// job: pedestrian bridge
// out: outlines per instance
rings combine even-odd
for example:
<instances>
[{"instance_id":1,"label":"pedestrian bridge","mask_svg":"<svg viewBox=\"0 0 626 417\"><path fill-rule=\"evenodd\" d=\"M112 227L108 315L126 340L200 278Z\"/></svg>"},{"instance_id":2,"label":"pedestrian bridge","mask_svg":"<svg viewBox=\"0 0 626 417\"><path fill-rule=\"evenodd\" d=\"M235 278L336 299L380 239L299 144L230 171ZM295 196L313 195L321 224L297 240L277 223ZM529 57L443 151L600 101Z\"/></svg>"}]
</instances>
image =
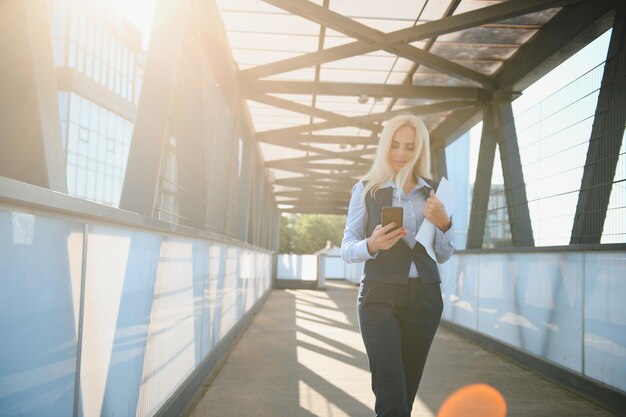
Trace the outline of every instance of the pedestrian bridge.
<instances>
[{"instance_id":1,"label":"pedestrian bridge","mask_svg":"<svg viewBox=\"0 0 626 417\"><path fill-rule=\"evenodd\" d=\"M354 2L335 0L145 0L145 4L108 0L0 1L0 417L307 416L367 416L373 414L367 362L354 317L359 265L342 266L342 274L330 274L332 260L323 254L309 260L291 253L312 253L325 245L297 252L288 232L296 215L346 215L352 187L370 168L384 122L397 114L419 115L429 130L432 178L448 178L458 200L452 216L458 250L440 267L444 311L413 416L626 416L626 144L626 9L622 0L407 0ZM313 227L301 243L328 231Z\"/></svg>"}]
</instances>

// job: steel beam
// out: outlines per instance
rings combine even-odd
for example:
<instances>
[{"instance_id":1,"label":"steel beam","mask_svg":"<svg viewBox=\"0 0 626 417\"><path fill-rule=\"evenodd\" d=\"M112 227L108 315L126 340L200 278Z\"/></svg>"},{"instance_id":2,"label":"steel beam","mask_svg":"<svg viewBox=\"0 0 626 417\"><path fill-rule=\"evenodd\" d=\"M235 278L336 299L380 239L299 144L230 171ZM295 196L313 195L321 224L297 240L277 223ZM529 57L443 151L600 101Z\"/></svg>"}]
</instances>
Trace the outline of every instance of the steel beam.
<instances>
[{"instance_id":1,"label":"steel beam","mask_svg":"<svg viewBox=\"0 0 626 417\"><path fill-rule=\"evenodd\" d=\"M556 7L560 7L582 1L583 0L508 0L508 1L480 8L475 10L446 17L419 25L414 27L410 27L392 32L387 35L386 41L390 43L403 42L414 42L420 40L455 32L523 15Z\"/></svg>"},{"instance_id":2,"label":"steel beam","mask_svg":"<svg viewBox=\"0 0 626 417\"><path fill-rule=\"evenodd\" d=\"M459 137L465 133L475 125L482 119L484 112L484 108L477 106L473 108L459 109L451 114L434 129L430 132L431 142L431 146L436 147L445 147L452 143Z\"/></svg>"},{"instance_id":3,"label":"steel beam","mask_svg":"<svg viewBox=\"0 0 626 417\"><path fill-rule=\"evenodd\" d=\"M413 64L405 76L401 84L411 86L414 82L414 77L420 65L413 63ZM454 14L459 5L462 0L451 0L447 6L441 18L449 17ZM427 40L423 49L426 51L430 51L437 40L437 36L433 36ZM393 109L399 99L393 97L388 104L385 110L389 111Z\"/></svg>"},{"instance_id":4,"label":"steel beam","mask_svg":"<svg viewBox=\"0 0 626 417\"><path fill-rule=\"evenodd\" d=\"M347 179L335 179L331 176L319 174L317 175L308 175L304 177L278 179L274 181L274 184L289 187L310 187L308 186L316 187L322 190L326 187L336 189L342 187L351 187L355 184L357 180L348 177Z\"/></svg>"},{"instance_id":5,"label":"steel beam","mask_svg":"<svg viewBox=\"0 0 626 417\"><path fill-rule=\"evenodd\" d=\"M609 20L612 1L601 1L595 2L586 1L575 4L567 5L552 18L530 41L523 45L515 55L504 64L497 74L496 78L504 91L521 91L561 63L610 27L613 20ZM431 134L434 146L446 146L455 140L480 120L482 113L478 108L474 110L464 109L458 110L444 120Z\"/></svg>"},{"instance_id":6,"label":"steel beam","mask_svg":"<svg viewBox=\"0 0 626 417\"><path fill-rule=\"evenodd\" d=\"M360 157L364 155L374 155L377 149L371 148L364 149L354 150L339 153L330 151L326 154L322 155L310 155L301 157L282 159L275 161L282 161L300 165L314 161L332 159L341 159L348 160L355 163L355 166L362 165L371 166L372 160ZM273 162L272 160L267 162Z\"/></svg>"},{"instance_id":7,"label":"steel beam","mask_svg":"<svg viewBox=\"0 0 626 417\"><path fill-rule=\"evenodd\" d=\"M168 127L170 103L175 86L177 58L181 49L180 44L183 18L181 8L176 8L174 13L168 13L167 0L159 0L155 9L155 21L161 22L153 27L147 55L141 94L139 100L120 203L120 208L152 217L163 150Z\"/></svg>"},{"instance_id":8,"label":"steel beam","mask_svg":"<svg viewBox=\"0 0 626 417\"><path fill-rule=\"evenodd\" d=\"M272 184L278 185L293 186L293 185L303 181L309 182L312 180L319 180L320 186L325 185L332 186L336 181L341 181L338 177L329 176L323 173L312 172L304 176L290 177L286 178L276 179Z\"/></svg>"},{"instance_id":9,"label":"steel beam","mask_svg":"<svg viewBox=\"0 0 626 417\"><path fill-rule=\"evenodd\" d=\"M570 244L600 244L610 196L612 189L626 122L626 46L626 11L622 3L616 11L614 24L595 114L575 216L570 240Z\"/></svg>"},{"instance_id":10,"label":"steel beam","mask_svg":"<svg viewBox=\"0 0 626 417\"><path fill-rule=\"evenodd\" d=\"M387 46L382 49L388 52L397 55L414 62L450 76L479 86L488 91L494 91L498 89L498 83L490 77L466 67L426 51L424 51L411 45L395 45L393 46Z\"/></svg>"},{"instance_id":11,"label":"steel beam","mask_svg":"<svg viewBox=\"0 0 626 417\"><path fill-rule=\"evenodd\" d=\"M333 11L306 0L263 0L263 1L288 12L297 15L326 27L330 28L353 38L370 38L375 42L384 42L386 37L384 33Z\"/></svg>"},{"instance_id":12,"label":"steel beam","mask_svg":"<svg viewBox=\"0 0 626 417\"><path fill-rule=\"evenodd\" d=\"M521 162L513 113L510 101L493 100L492 113L494 121L494 132L499 146L505 190L509 221L513 246L522 247L534 247L534 241L531 221L530 219L526 189Z\"/></svg>"},{"instance_id":13,"label":"steel beam","mask_svg":"<svg viewBox=\"0 0 626 417\"><path fill-rule=\"evenodd\" d=\"M489 107L485 109L483 120L483 127L479 153L477 169L473 192L467 240L467 249L482 249L484 236L493 168L497 143L494 130L493 119L493 109Z\"/></svg>"},{"instance_id":14,"label":"steel beam","mask_svg":"<svg viewBox=\"0 0 626 417\"><path fill-rule=\"evenodd\" d=\"M336 113L305 105L265 94L250 94L248 99L265 104L295 112L301 113L315 117L325 119L330 122L337 123L347 126L354 126L363 129L373 131L377 131L379 127L375 124L364 121L356 121L352 118Z\"/></svg>"},{"instance_id":15,"label":"steel beam","mask_svg":"<svg viewBox=\"0 0 626 417\"><path fill-rule=\"evenodd\" d=\"M382 122L394 116L402 114L423 115L436 113L453 110L461 108L474 107L476 103L470 102L453 100L426 105L421 105L373 114L353 117L354 122L367 121ZM262 138L276 138L280 136L284 136L289 137L298 133L329 129L338 127L342 127L345 125L332 122L322 122L317 123L258 132L257 137ZM377 133L381 131L382 127L379 128Z\"/></svg>"},{"instance_id":16,"label":"steel beam","mask_svg":"<svg viewBox=\"0 0 626 417\"><path fill-rule=\"evenodd\" d=\"M386 45L404 42L409 43L416 41L462 30L534 12L577 2L582 0L511 0L464 13L462 13L385 34L384 41L378 42L365 41L361 40L347 44L259 66L241 71L243 78L252 79L264 78L277 74L363 54L382 49Z\"/></svg>"},{"instance_id":17,"label":"steel beam","mask_svg":"<svg viewBox=\"0 0 626 417\"><path fill-rule=\"evenodd\" d=\"M319 171L311 171L317 169L325 172L322 173L327 176L336 175L332 172L337 170L326 168L298 167L292 166L285 166L287 167L273 168L271 169L277 169L277 170L290 172L304 175L305 176L309 176L313 174L319 174ZM365 174L369 168L368 167L361 170L341 171L339 174L343 176L352 177L359 177ZM313 184L324 184L323 182L315 181L314 180Z\"/></svg>"},{"instance_id":18,"label":"steel beam","mask_svg":"<svg viewBox=\"0 0 626 417\"><path fill-rule=\"evenodd\" d=\"M334 199L330 198L318 199L313 198L312 199L310 195L308 198L299 198L287 200L279 200L277 204L289 204L297 206L303 205L316 206L342 207L344 206L347 207L349 202L350 197L343 199Z\"/></svg>"},{"instance_id":19,"label":"steel beam","mask_svg":"<svg viewBox=\"0 0 626 417\"><path fill-rule=\"evenodd\" d=\"M331 189L336 189L337 184L342 183L348 183L352 182L352 186L354 181L350 176L336 177L338 176L330 176L325 173L313 172L307 174L304 176L294 177L288 178L276 179L273 184L276 185L291 187L300 187L304 184L313 186L322 191L325 191Z\"/></svg>"},{"instance_id":20,"label":"steel beam","mask_svg":"<svg viewBox=\"0 0 626 417\"><path fill-rule=\"evenodd\" d=\"M316 163L304 164L300 162L296 162L289 160L276 160L266 162L265 165L267 168L280 169L284 170L288 169L297 172L306 171L311 169L328 170L345 172L349 172L353 171L360 172L367 166L365 165L358 166L327 163Z\"/></svg>"},{"instance_id":21,"label":"steel beam","mask_svg":"<svg viewBox=\"0 0 626 417\"><path fill-rule=\"evenodd\" d=\"M6 177L67 194L67 184L64 153L59 116L56 75L53 59L49 5L47 0L31 0L29 1L8 1L0 2L0 63L0 129L2 137L0 141L0 176Z\"/></svg>"},{"instance_id":22,"label":"steel beam","mask_svg":"<svg viewBox=\"0 0 626 417\"><path fill-rule=\"evenodd\" d=\"M511 91L522 91L568 58L610 28L612 23L611 12L614 4L613 0L599 0L597 1L588 1L569 5L560 10L534 37L523 45L519 49L497 72L496 79L501 85L503 90Z\"/></svg>"},{"instance_id":23,"label":"steel beam","mask_svg":"<svg viewBox=\"0 0 626 417\"><path fill-rule=\"evenodd\" d=\"M210 85L216 81L214 68L210 67L209 62L217 60L224 61L222 49L216 48L209 51L206 47L207 35L211 36L208 29L217 17L211 13L211 8L201 7L197 1L185 1L180 4L183 14L182 40L181 55L176 72L175 100L170 107L169 118L175 121L168 129L168 134L176 137L177 168L177 180L180 192L177 197L178 208L181 218L181 223L193 227L198 224L219 230L223 233L239 238L243 222L237 209L243 201L237 202L235 186L243 183L238 180L237 159L238 141L234 140L236 129L236 119L229 117L219 121L230 135L219 135L215 138L224 143L219 156L205 152L207 145L206 140L214 131L213 123L206 116L206 103L210 103L213 98L209 89L198 89L198 85ZM210 174L205 167L213 165L220 166L218 159L224 162L219 173L222 184L210 189ZM207 211L207 202L217 208L221 215ZM228 92L228 83L220 83L220 88L226 96ZM207 60L193 59L198 53L209 55ZM236 104L230 114L237 114L239 109ZM224 198L215 198L216 193L222 194Z\"/></svg>"},{"instance_id":24,"label":"steel beam","mask_svg":"<svg viewBox=\"0 0 626 417\"><path fill-rule=\"evenodd\" d=\"M372 161L361 157L363 155L372 154L376 153L374 149L369 149L345 152L336 152L316 147L298 144L291 144L279 143L278 146L304 151L313 154L306 157L302 157L302 161L308 161L330 159L347 159L356 163L361 163L368 164ZM293 160L298 160L301 158L293 158Z\"/></svg>"},{"instance_id":25,"label":"steel beam","mask_svg":"<svg viewBox=\"0 0 626 417\"><path fill-rule=\"evenodd\" d=\"M289 199L281 199L277 201L277 204L288 204L297 206L306 205L311 205L320 206L322 205L336 207L347 207L350 199L349 193L347 196L338 197L328 196L311 196L299 198Z\"/></svg>"},{"instance_id":26,"label":"steel beam","mask_svg":"<svg viewBox=\"0 0 626 417\"><path fill-rule=\"evenodd\" d=\"M360 149L337 153L331 153L331 155L311 155L293 158L280 159L283 161L288 161L294 164L301 164L319 160L338 159L342 159L354 162L354 166L363 165L371 165L372 160L360 157L364 155L374 155L377 149L371 148L366 149Z\"/></svg>"},{"instance_id":27,"label":"steel beam","mask_svg":"<svg viewBox=\"0 0 626 417\"><path fill-rule=\"evenodd\" d=\"M287 136L276 138L269 138L265 137L261 138L257 138L259 142L291 147L293 144L310 143L322 144L355 145L376 145L378 142L377 138L369 136L353 136L331 135L323 135L306 134L302 135Z\"/></svg>"},{"instance_id":28,"label":"steel beam","mask_svg":"<svg viewBox=\"0 0 626 417\"><path fill-rule=\"evenodd\" d=\"M432 159L433 173L436 178L447 177L447 163L446 159L445 148L439 148L435 149L432 149L431 155Z\"/></svg>"},{"instance_id":29,"label":"steel beam","mask_svg":"<svg viewBox=\"0 0 626 417\"><path fill-rule=\"evenodd\" d=\"M320 197L350 198L350 193L332 190L328 190L310 189L312 190L300 191L279 191L274 194L277 198L279 197L294 198L309 198L312 196Z\"/></svg>"},{"instance_id":30,"label":"steel beam","mask_svg":"<svg viewBox=\"0 0 626 417\"><path fill-rule=\"evenodd\" d=\"M402 41L391 44L387 42L385 34L338 13L305 0L263 0L271 4L342 33L362 41L380 44L382 49L388 52L405 58L457 78L481 85L490 90L496 90L496 84L490 77L426 51L421 50Z\"/></svg>"},{"instance_id":31,"label":"steel beam","mask_svg":"<svg viewBox=\"0 0 626 417\"><path fill-rule=\"evenodd\" d=\"M347 212L347 208L343 209L339 208L331 208L323 207L319 208L311 207L295 207L293 208L287 208L281 209L279 208L280 212L288 213L309 214L326 214L345 215Z\"/></svg>"},{"instance_id":32,"label":"steel beam","mask_svg":"<svg viewBox=\"0 0 626 417\"><path fill-rule=\"evenodd\" d=\"M453 100L460 100L479 101L483 99L485 91L476 87L428 86L418 86L382 84L354 83L326 82L296 81L251 80L247 88L247 94L265 93L278 94L309 94L339 96L359 96L363 94L372 97L384 97L418 99Z\"/></svg>"}]
</instances>

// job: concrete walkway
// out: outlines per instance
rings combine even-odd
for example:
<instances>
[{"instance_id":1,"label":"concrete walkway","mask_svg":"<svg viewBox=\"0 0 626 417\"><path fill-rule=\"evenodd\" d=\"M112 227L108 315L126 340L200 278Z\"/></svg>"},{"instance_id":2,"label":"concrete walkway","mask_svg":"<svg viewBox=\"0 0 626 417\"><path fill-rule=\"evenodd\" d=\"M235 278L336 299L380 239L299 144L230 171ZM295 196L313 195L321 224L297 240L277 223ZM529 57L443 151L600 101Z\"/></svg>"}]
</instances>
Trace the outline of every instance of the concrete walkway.
<instances>
[{"instance_id":1,"label":"concrete walkway","mask_svg":"<svg viewBox=\"0 0 626 417\"><path fill-rule=\"evenodd\" d=\"M327 283L327 291L295 290L274 290L266 304L238 343L215 380L208 386L192 413L191 417L286 417L313 416L336 417L369 417L374 415L367 360L356 320L356 287L347 283L332 281ZM433 346L411 417L434 417L445 400L455 391L470 384L483 383L495 387L507 401L507 416L557 417L612 416L610 412L468 341L440 326Z\"/></svg>"}]
</instances>

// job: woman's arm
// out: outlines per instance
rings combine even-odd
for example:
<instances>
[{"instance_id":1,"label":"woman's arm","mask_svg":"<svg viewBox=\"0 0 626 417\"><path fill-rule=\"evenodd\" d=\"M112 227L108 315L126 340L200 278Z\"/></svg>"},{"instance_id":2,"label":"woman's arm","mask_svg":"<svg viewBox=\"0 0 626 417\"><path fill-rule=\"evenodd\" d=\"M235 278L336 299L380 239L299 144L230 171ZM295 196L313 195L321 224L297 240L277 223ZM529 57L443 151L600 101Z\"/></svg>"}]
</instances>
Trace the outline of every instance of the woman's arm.
<instances>
[{"instance_id":1,"label":"woman's arm","mask_svg":"<svg viewBox=\"0 0 626 417\"><path fill-rule=\"evenodd\" d=\"M367 211L362 196L364 189L364 184L360 181L353 188L341 250L342 257L346 263L352 263L363 262L367 260L376 258L379 250L386 250L390 248L407 233L406 228L402 227L392 232L389 231L396 226L395 221L383 227L379 223L370 236L366 238Z\"/></svg>"},{"instance_id":2,"label":"woman's arm","mask_svg":"<svg viewBox=\"0 0 626 417\"><path fill-rule=\"evenodd\" d=\"M452 225L452 222L450 222L450 226L448 230L444 232L438 227L436 227L435 238L435 243L434 248L437 262L442 263L446 262L452 255L455 249L455 237Z\"/></svg>"},{"instance_id":3,"label":"woman's arm","mask_svg":"<svg viewBox=\"0 0 626 417\"><path fill-rule=\"evenodd\" d=\"M364 185L361 181L353 186L351 199L349 205L344 235L341 246L341 254L344 261L348 263L354 263L363 262L369 259L375 259L377 252L371 255L368 250L367 246L366 231L367 211L362 197L362 193L364 189Z\"/></svg>"},{"instance_id":4,"label":"woman's arm","mask_svg":"<svg viewBox=\"0 0 626 417\"><path fill-rule=\"evenodd\" d=\"M442 202L437 197L432 189L424 207L424 214L427 219L434 224L436 229L434 247L436 259L438 263L443 263L451 257L455 249L455 242L451 219L448 215Z\"/></svg>"}]
</instances>

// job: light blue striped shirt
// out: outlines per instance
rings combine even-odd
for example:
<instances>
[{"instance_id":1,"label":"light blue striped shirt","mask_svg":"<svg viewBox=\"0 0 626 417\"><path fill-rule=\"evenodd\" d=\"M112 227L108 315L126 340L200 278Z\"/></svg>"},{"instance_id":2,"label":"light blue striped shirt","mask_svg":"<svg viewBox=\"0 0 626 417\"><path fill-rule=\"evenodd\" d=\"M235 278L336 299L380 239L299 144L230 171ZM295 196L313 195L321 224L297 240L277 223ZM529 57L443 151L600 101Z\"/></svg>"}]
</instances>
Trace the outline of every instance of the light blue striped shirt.
<instances>
[{"instance_id":1,"label":"light blue striped shirt","mask_svg":"<svg viewBox=\"0 0 626 417\"><path fill-rule=\"evenodd\" d=\"M367 215L366 208L362 196L364 188L363 182L359 182L353 186L341 250L342 257L345 262L350 263L364 262L369 259L375 259L378 253L370 255L367 249L366 239ZM402 238L409 247L413 248L416 243L415 236L424 219L423 208L427 198L426 193L422 191L422 187L428 187L426 191L430 191L429 186L422 178L418 178L417 185L406 196L403 190L398 189L393 181L382 184L380 188L393 187L392 206L403 207L403 225L407 230L407 234ZM453 227L446 232L442 232L439 228L436 228L434 247L437 262L442 263L448 260L454 252L455 246ZM418 274L415 264L411 263L409 278L417 278Z\"/></svg>"}]
</instances>

